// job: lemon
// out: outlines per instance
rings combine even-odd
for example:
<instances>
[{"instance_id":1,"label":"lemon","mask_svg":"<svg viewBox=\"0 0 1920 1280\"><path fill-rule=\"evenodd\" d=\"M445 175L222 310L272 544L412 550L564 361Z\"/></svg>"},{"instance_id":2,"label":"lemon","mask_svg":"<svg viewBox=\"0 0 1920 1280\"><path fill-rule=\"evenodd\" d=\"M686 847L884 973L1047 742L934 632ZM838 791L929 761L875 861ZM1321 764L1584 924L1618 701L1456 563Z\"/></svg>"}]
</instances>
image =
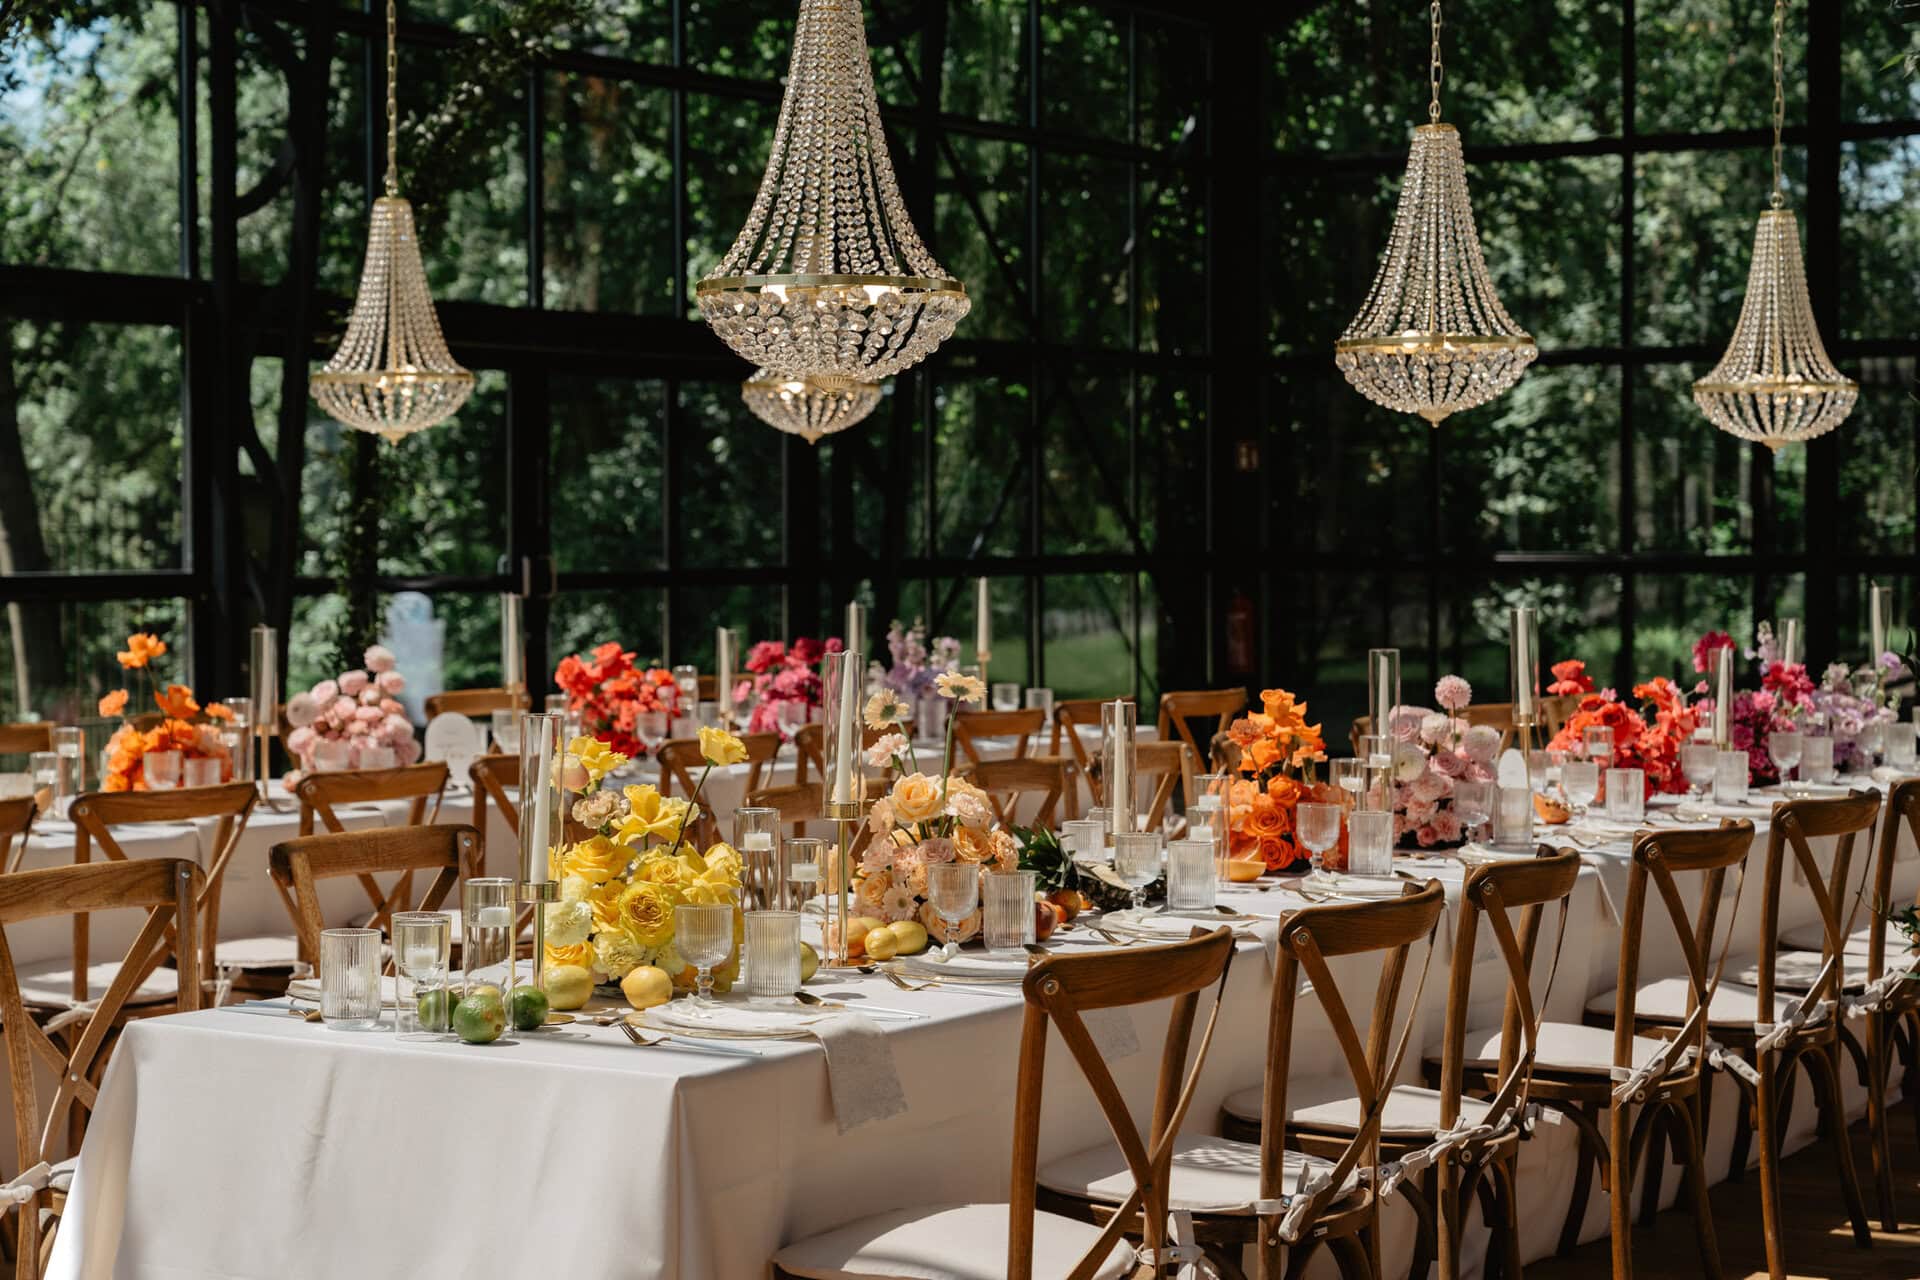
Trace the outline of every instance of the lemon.
<instances>
[{"instance_id":1,"label":"lemon","mask_svg":"<svg viewBox=\"0 0 1920 1280\"><path fill-rule=\"evenodd\" d=\"M452 1018L454 1030L464 1042L474 1044L486 1044L497 1040L504 1031L507 1019L505 1006L497 992L480 991L461 1000L454 1008Z\"/></svg>"},{"instance_id":2,"label":"lemon","mask_svg":"<svg viewBox=\"0 0 1920 1280\"><path fill-rule=\"evenodd\" d=\"M803 942L801 946L801 983L808 981L817 973L820 966L819 955L811 945Z\"/></svg>"},{"instance_id":3,"label":"lemon","mask_svg":"<svg viewBox=\"0 0 1920 1280\"><path fill-rule=\"evenodd\" d=\"M665 1004L672 998L672 981L664 971L654 966L639 966L629 972L620 984L623 995L634 1009L641 1010Z\"/></svg>"},{"instance_id":4,"label":"lemon","mask_svg":"<svg viewBox=\"0 0 1920 1280\"><path fill-rule=\"evenodd\" d=\"M871 960L882 961L892 959L899 953L900 945L897 936L889 929L883 926L872 930L865 936L864 943L865 953Z\"/></svg>"},{"instance_id":5,"label":"lemon","mask_svg":"<svg viewBox=\"0 0 1920 1280\"><path fill-rule=\"evenodd\" d=\"M519 1031L531 1031L544 1024L550 1005L548 997L543 990L529 983L514 987L508 1002L513 1027Z\"/></svg>"},{"instance_id":6,"label":"lemon","mask_svg":"<svg viewBox=\"0 0 1920 1280\"><path fill-rule=\"evenodd\" d=\"M544 987L552 1009L566 1011L579 1009L585 1005L592 994L594 983L589 971L580 965L560 965L549 968L544 976Z\"/></svg>"},{"instance_id":7,"label":"lemon","mask_svg":"<svg viewBox=\"0 0 1920 1280\"><path fill-rule=\"evenodd\" d=\"M913 955L924 951L928 945L929 935L925 927L916 921L902 921L886 926L896 939L896 955Z\"/></svg>"}]
</instances>

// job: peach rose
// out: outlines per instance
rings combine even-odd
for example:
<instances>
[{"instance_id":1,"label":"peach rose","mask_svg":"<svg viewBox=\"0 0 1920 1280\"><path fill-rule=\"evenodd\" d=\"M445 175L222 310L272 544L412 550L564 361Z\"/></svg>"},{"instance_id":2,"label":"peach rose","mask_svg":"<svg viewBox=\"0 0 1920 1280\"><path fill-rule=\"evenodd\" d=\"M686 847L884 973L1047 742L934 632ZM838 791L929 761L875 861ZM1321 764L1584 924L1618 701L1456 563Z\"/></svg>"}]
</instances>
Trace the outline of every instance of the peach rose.
<instances>
[{"instance_id":1,"label":"peach rose","mask_svg":"<svg viewBox=\"0 0 1920 1280\"><path fill-rule=\"evenodd\" d=\"M940 786L935 780L922 773L914 773L902 777L895 783L889 797L895 820L905 823L927 821L938 815L943 804Z\"/></svg>"}]
</instances>

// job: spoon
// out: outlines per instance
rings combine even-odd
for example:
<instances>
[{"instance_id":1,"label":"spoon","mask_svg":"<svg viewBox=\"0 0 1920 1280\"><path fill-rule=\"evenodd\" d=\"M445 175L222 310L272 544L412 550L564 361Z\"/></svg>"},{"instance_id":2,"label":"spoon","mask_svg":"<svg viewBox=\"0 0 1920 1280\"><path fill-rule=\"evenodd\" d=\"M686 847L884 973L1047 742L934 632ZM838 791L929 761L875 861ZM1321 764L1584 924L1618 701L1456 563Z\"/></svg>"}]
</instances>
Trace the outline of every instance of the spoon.
<instances>
[{"instance_id":1,"label":"spoon","mask_svg":"<svg viewBox=\"0 0 1920 1280\"><path fill-rule=\"evenodd\" d=\"M830 1002L810 992L796 991L793 997L804 1006L870 1015L882 1018L890 1017L907 1020L920 1020L929 1016L921 1012L862 1004L855 1006L840 1002Z\"/></svg>"}]
</instances>

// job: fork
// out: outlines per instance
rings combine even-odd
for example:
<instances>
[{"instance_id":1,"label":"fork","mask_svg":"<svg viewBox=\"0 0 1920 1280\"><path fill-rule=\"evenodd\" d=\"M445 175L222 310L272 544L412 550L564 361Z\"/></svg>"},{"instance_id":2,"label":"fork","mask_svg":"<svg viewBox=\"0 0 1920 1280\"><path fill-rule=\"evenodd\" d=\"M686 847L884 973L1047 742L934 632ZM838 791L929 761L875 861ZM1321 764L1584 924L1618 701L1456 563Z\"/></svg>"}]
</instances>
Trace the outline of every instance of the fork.
<instances>
[{"instance_id":1,"label":"fork","mask_svg":"<svg viewBox=\"0 0 1920 1280\"><path fill-rule=\"evenodd\" d=\"M646 1037L630 1024L622 1021L616 1024L629 1041L639 1047L667 1047L724 1056L762 1056L759 1050L741 1046L715 1044L691 1043L673 1036Z\"/></svg>"}]
</instances>

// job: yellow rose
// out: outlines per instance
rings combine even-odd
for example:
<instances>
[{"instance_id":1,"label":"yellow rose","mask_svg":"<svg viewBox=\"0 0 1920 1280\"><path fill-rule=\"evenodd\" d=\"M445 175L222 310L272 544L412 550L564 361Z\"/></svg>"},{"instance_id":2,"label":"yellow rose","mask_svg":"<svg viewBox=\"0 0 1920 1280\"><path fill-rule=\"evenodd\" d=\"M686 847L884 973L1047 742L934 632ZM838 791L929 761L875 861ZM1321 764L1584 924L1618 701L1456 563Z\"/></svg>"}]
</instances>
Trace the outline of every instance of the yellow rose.
<instances>
[{"instance_id":1,"label":"yellow rose","mask_svg":"<svg viewBox=\"0 0 1920 1280\"><path fill-rule=\"evenodd\" d=\"M902 777L896 781L888 799L895 819L905 824L929 820L938 815L943 803L940 786L935 780L922 773L914 773Z\"/></svg>"},{"instance_id":2,"label":"yellow rose","mask_svg":"<svg viewBox=\"0 0 1920 1280\"><path fill-rule=\"evenodd\" d=\"M673 935L674 909L682 899L678 891L656 884L643 882L629 886L619 899L619 914L621 930L631 941L644 948L658 948Z\"/></svg>"},{"instance_id":3,"label":"yellow rose","mask_svg":"<svg viewBox=\"0 0 1920 1280\"><path fill-rule=\"evenodd\" d=\"M621 873L633 856L629 848L605 836L595 835L572 846L562 857L561 868L564 877L578 877L590 884L602 884Z\"/></svg>"},{"instance_id":4,"label":"yellow rose","mask_svg":"<svg viewBox=\"0 0 1920 1280\"><path fill-rule=\"evenodd\" d=\"M743 861L739 853L726 843L722 842L709 847L704 857L706 867L709 872L721 872L737 880L743 867Z\"/></svg>"},{"instance_id":5,"label":"yellow rose","mask_svg":"<svg viewBox=\"0 0 1920 1280\"><path fill-rule=\"evenodd\" d=\"M680 879L680 866L677 860L655 855L644 860L636 872L635 881L667 885L676 885Z\"/></svg>"},{"instance_id":6,"label":"yellow rose","mask_svg":"<svg viewBox=\"0 0 1920 1280\"><path fill-rule=\"evenodd\" d=\"M593 960L593 946L589 941L570 946L560 947L549 945L545 950L547 964L551 967L563 965L575 965L590 968Z\"/></svg>"},{"instance_id":7,"label":"yellow rose","mask_svg":"<svg viewBox=\"0 0 1920 1280\"><path fill-rule=\"evenodd\" d=\"M681 798L664 798L652 784L629 785L623 790L629 805L629 815L621 822L615 837L628 844L643 842L647 836L668 843L678 837L683 823L689 825L700 817L698 811Z\"/></svg>"},{"instance_id":8,"label":"yellow rose","mask_svg":"<svg viewBox=\"0 0 1920 1280\"><path fill-rule=\"evenodd\" d=\"M709 726L703 726L697 731L702 755L709 764L717 766L745 763L748 758L746 748L740 739L723 730Z\"/></svg>"},{"instance_id":9,"label":"yellow rose","mask_svg":"<svg viewBox=\"0 0 1920 1280\"><path fill-rule=\"evenodd\" d=\"M605 742L583 735L573 739L567 749L568 755L584 769L591 782L598 783L615 769L627 763L629 757L611 749Z\"/></svg>"},{"instance_id":10,"label":"yellow rose","mask_svg":"<svg viewBox=\"0 0 1920 1280\"><path fill-rule=\"evenodd\" d=\"M596 935L617 930L619 926L619 899L628 886L624 881L610 880L592 890L586 900L593 913L593 930Z\"/></svg>"},{"instance_id":11,"label":"yellow rose","mask_svg":"<svg viewBox=\"0 0 1920 1280\"><path fill-rule=\"evenodd\" d=\"M697 877L707 870L707 864L703 856L692 848L683 848L678 857L678 862L688 876Z\"/></svg>"},{"instance_id":12,"label":"yellow rose","mask_svg":"<svg viewBox=\"0 0 1920 1280\"><path fill-rule=\"evenodd\" d=\"M952 841L957 861L969 863L980 863L991 857L994 851L985 833L968 827L961 827L953 832Z\"/></svg>"},{"instance_id":13,"label":"yellow rose","mask_svg":"<svg viewBox=\"0 0 1920 1280\"><path fill-rule=\"evenodd\" d=\"M682 891L690 904L714 904L728 900L712 885L698 881L683 886Z\"/></svg>"}]
</instances>

